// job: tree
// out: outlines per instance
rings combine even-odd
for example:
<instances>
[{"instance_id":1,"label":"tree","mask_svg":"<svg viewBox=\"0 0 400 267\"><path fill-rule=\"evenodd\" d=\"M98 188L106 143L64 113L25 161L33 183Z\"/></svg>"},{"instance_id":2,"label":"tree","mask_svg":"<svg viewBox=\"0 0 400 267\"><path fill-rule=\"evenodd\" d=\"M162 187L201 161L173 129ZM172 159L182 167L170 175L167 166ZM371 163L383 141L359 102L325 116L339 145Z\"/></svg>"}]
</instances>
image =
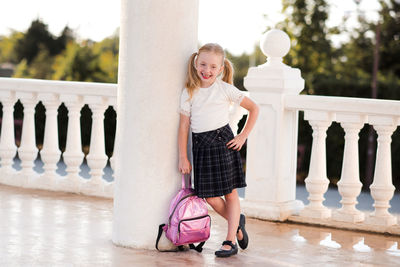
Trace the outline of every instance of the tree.
<instances>
[{"instance_id":1,"label":"tree","mask_svg":"<svg viewBox=\"0 0 400 267\"><path fill-rule=\"evenodd\" d=\"M6 36L0 36L0 63L4 62L17 63L18 63L17 54L16 56L15 49L14 49L19 39L20 39L24 36L21 32L13 31L8 37Z\"/></svg>"},{"instance_id":2,"label":"tree","mask_svg":"<svg viewBox=\"0 0 400 267\"><path fill-rule=\"evenodd\" d=\"M319 74L323 74L332 73L332 45L328 38L330 33L326 25L326 21L328 17L329 6L325 0L282 0L283 12L287 18L283 22L278 24L277 27L288 33L292 41L292 47L289 53L285 58L285 62L294 67L300 68L306 81L306 92L312 95L315 91L313 82Z\"/></svg>"}]
</instances>

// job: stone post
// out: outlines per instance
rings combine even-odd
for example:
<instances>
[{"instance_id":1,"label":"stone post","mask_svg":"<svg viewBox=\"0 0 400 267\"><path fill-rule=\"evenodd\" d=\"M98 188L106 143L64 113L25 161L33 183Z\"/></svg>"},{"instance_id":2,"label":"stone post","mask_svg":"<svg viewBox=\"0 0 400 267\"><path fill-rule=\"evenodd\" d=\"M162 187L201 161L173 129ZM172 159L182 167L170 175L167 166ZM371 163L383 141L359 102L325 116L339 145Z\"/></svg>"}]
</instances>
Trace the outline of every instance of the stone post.
<instances>
[{"instance_id":1,"label":"stone post","mask_svg":"<svg viewBox=\"0 0 400 267\"><path fill-rule=\"evenodd\" d=\"M169 1L147 0L121 0L121 16L117 111L117 126L115 152L115 182L114 195L113 242L118 245L141 248L155 249L154 246L158 225L167 221L169 202L180 187L180 176L178 170L178 156L177 139L179 119L178 111L180 94L183 88L189 56L197 50L198 1L189 1L173 0Z\"/></svg>"},{"instance_id":2,"label":"stone post","mask_svg":"<svg viewBox=\"0 0 400 267\"><path fill-rule=\"evenodd\" d=\"M261 49L268 58L265 64L250 68L244 80L244 84L250 93L250 97L259 104L260 108L259 118L247 144L247 151L246 172L247 186L245 194L245 199L241 204L244 212L248 215L262 219L283 220L303 207L302 202L295 200L296 178L298 111L285 110L285 95L292 94L299 94L304 87L304 83L299 69L289 67L282 62L282 58L287 54L290 48L290 40L285 32L273 29L267 32L263 37L260 43Z\"/></svg>"}]
</instances>

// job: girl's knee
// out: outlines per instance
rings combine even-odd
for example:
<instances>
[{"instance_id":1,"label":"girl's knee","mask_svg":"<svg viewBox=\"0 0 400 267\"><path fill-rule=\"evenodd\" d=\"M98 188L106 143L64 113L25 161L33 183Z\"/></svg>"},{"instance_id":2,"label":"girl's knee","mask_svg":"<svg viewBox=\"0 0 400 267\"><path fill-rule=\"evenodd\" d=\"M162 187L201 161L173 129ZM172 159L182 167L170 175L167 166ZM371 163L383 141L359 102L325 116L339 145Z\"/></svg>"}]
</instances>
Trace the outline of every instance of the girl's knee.
<instances>
[{"instance_id":1,"label":"girl's knee","mask_svg":"<svg viewBox=\"0 0 400 267\"><path fill-rule=\"evenodd\" d=\"M224 196L226 200L227 201L231 200L235 200L238 199L238 194L236 189L233 189L232 192Z\"/></svg>"},{"instance_id":2,"label":"girl's knee","mask_svg":"<svg viewBox=\"0 0 400 267\"><path fill-rule=\"evenodd\" d=\"M220 197L208 197L210 198L205 198L206 202L210 205L213 206L215 204L219 201Z\"/></svg>"}]
</instances>

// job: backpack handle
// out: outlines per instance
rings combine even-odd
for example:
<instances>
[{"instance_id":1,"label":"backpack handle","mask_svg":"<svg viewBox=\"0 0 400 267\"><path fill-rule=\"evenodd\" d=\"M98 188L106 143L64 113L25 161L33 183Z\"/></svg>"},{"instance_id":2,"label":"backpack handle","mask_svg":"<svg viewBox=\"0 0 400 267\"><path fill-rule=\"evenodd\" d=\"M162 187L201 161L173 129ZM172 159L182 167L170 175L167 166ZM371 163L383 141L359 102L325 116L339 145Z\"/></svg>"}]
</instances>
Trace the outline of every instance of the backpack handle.
<instances>
[{"instance_id":1,"label":"backpack handle","mask_svg":"<svg viewBox=\"0 0 400 267\"><path fill-rule=\"evenodd\" d=\"M192 188L191 179L191 177L189 177L188 187L186 187L186 183L184 174L182 174L182 189L188 188Z\"/></svg>"}]
</instances>

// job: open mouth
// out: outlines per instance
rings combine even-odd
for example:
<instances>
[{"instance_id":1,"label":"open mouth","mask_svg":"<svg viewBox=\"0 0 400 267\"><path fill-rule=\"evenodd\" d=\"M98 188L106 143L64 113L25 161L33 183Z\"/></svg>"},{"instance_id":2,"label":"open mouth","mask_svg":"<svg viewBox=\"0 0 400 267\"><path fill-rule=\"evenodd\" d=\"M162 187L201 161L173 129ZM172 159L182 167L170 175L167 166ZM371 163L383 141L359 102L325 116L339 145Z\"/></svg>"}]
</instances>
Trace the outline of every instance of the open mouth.
<instances>
[{"instance_id":1,"label":"open mouth","mask_svg":"<svg viewBox=\"0 0 400 267\"><path fill-rule=\"evenodd\" d=\"M212 75L206 75L202 73L203 74L201 74L203 79L207 79L211 78Z\"/></svg>"}]
</instances>

